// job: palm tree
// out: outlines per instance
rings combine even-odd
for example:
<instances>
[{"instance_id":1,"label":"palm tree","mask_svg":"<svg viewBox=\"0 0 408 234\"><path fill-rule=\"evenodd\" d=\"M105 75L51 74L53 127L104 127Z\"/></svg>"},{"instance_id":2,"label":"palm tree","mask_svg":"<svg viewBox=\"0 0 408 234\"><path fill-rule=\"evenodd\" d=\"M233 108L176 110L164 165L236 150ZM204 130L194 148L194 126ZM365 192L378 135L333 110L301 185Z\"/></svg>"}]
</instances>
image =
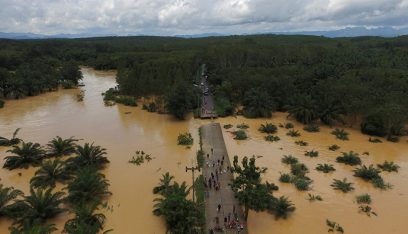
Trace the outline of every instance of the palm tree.
<instances>
[{"instance_id":1,"label":"palm tree","mask_svg":"<svg viewBox=\"0 0 408 234\"><path fill-rule=\"evenodd\" d=\"M166 194L166 192L170 186L171 183L174 178L174 176L171 176L168 171L167 173L162 175L163 177L160 181L159 185L153 188L153 193L156 194L162 194L160 195Z\"/></svg>"},{"instance_id":2,"label":"palm tree","mask_svg":"<svg viewBox=\"0 0 408 234\"><path fill-rule=\"evenodd\" d=\"M319 117L316 108L317 110L317 105L310 95L297 95L294 99L291 105L287 106L288 111L289 113L289 117L293 117L298 121L304 124L309 124L316 120Z\"/></svg>"},{"instance_id":3,"label":"palm tree","mask_svg":"<svg viewBox=\"0 0 408 234\"><path fill-rule=\"evenodd\" d=\"M336 190L340 190L344 193L346 193L350 191L354 190L353 183L350 182L349 183L345 177L343 180L333 179L333 183L330 185Z\"/></svg>"},{"instance_id":4,"label":"palm tree","mask_svg":"<svg viewBox=\"0 0 408 234\"><path fill-rule=\"evenodd\" d=\"M48 154L51 156L60 156L67 155L71 154L75 152L75 142L79 141L78 140L71 137L67 139L62 139L62 138L58 136L53 139L47 144L48 150Z\"/></svg>"},{"instance_id":5,"label":"palm tree","mask_svg":"<svg viewBox=\"0 0 408 234\"><path fill-rule=\"evenodd\" d=\"M286 219L289 213L294 211L295 209L294 205L293 204L287 197L281 196L281 197L274 199L270 205L271 212L272 211L275 215L276 219L282 218Z\"/></svg>"},{"instance_id":6,"label":"palm tree","mask_svg":"<svg viewBox=\"0 0 408 234\"><path fill-rule=\"evenodd\" d=\"M55 224L30 224L29 222L25 222L22 226L23 227L18 228L13 226L10 231L11 234L50 234L58 229L55 226Z\"/></svg>"},{"instance_id":7,"label":"palm tree","mask_svg":"<svg viewBox=\"0 0 408 234\"><path fill-rule=\"evenodd\" d=\"M16 136L20 130L22 128L17 128L14 132L12 138L10 139L8 139L4 137L0 137L0 146L9 146L16 145L16 144L20 143L21 139L17 138L16 137Z\"/></svg>"},{"instance_id":8,"label":"palm tree","mask_svg":"<svg viewBox=\"0 0 408 234\"><path fill-rule=\"evenodd\" d=\"M35 190L31 187L29 196L24 196L24 200L20 200L16 201L16 205L19 209L20 214L17 218L17 222L22 226L27 225L41 224L45 223L48 219L52 218L66 211L66 209L59 207L63 202L63 197L65 193L61 192L57 192L53 193L51 188L46 190L40 189Z\"/></svg>"},{"instance_id":9,"label":"palm tree","mask_svg":"<svg viewBox=\"0 0 408 234\"><path fill-rule=\"evenodd\" d=\"M29 142L27 144L23 141L21 146L13 146L13 149L6 151L15 154L14 156L9 156L5 157L6 162L5 163L3 167L8 169L11 170L18 168L28 168L30 165L37 166L40 164L42 159L44 155L44 152L40 145L41 144Z\"/></svg>"},{"instance_id":10,"label":"palm tree","mask_svg":"<svg viewBox=\"0 0 408 234\"><path fill-rule=\"evenodd\" d=\"M92 144L86 143L83 147L78 145L75 152L77 155L76 157L68 159L67 162L72 165L69 165L74 168L89 166L92 166L99 169L104 167L105 164L109 163L109 160L104 156L106 153L106 149L99 146L95 146Z\"/></svg>"},{"instance_id":11,"label":"palm tree","mask_svg":"<svg viewBox=\"0 0 408 234\"><path fill-rule=\"evenodd\" d=\"M1 185L0 183L0 217L9 215L10 207L11 209L12 205L8 204L13 200L19 196L22 196L23 194L24 193L19 190L17 190L12 187L3 187L2 183Z\"/></svg>"},{"instance_id":12,"label":"palm tree","mask_svg":"<svg viewBox=\"0 0 408 234\"><path fill-rule=\"evenodd\" d=\"M68 193L67 200L72 204L78 204L92 201L97 202L101 200L102 198L107 196L111 194L108 190L109 184L107 179L105 179L104 175L98 172L95 168L91 167L80 168L76 173L76 178L70 183L68 185L65 189L68 189Z\"/></svg>"},{"instance_id":13,"label":"palm tree","mask_svg":"<svg viewBox=\"0 0 408 234\"><path fill-rule=\"evenodd\" d=\"M62 161L56 160L53 161L49 160L44 162L43 163L40 169L35 172L35 176L30 180L31 185L35 188L44 188L49 187L54 188L56 184L56 182L60 182L63 183L71 179L72 179L72 177L68 171L66 170L65 165Z\"/></svg>"},{"instance_id":14,"label":"palm tree","mask_svg":"<svg viewBox=\"0 0 408 234\"><path fill-rule=\"evenodd\" d=\"M77 205L72 209L75 214L75 218L68 220L65 224L64 229L64 233L73 234L95 234L102 230L105 222L106 218L102 213L94 213L98 208L99 203L94 203L86 204L82 203Z\"/></svg>"}]
</instances>

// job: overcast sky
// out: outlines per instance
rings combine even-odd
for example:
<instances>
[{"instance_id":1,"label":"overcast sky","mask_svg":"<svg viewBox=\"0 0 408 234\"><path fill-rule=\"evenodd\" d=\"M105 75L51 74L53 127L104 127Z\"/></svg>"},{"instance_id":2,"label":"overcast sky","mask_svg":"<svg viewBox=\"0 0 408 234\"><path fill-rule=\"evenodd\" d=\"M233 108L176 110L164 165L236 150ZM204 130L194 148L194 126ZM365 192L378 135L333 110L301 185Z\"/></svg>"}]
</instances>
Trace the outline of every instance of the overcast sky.
<instances>
[{"instance_id":1,"label":"overcast sky","mask_svg":"<svg viewBox=\"0 0 408 234\"><path fill-rule=\"evenodd\" d=\"M28 32L44 34L73 33L109 33L122 35L135 34L169 35L182 34L193 34L213 32L233 34L286 31L330 30L353 26L362 26L371 27L390 26L399 28L408 26L408 0L0 0L0 32Z\"/></svg>"}]
</instances>

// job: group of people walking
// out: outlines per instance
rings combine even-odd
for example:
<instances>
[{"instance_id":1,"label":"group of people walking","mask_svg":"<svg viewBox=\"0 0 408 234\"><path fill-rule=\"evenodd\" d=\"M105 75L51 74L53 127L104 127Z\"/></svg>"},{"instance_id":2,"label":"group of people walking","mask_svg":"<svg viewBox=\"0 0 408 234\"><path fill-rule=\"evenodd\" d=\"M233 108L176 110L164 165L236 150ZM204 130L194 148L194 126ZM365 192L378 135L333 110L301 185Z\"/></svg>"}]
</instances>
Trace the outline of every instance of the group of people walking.
<instances>
[{"instance_id":1,"label":"group of people walking","mask_svg":"<svg viewBox=\"0 0 408 234\"><path fill-rule=\"evenodd\" d=\"M204 176L204 180L203 182L206 189L207 196L219 196L219 203L214 207L217 211L217 215L213 221L213 226L209 228L209 233L224 232L228 229L237 231L234 233L238 233L245 227L239 221L238 213L234 204L232 208L229 212L223 203L222 190L227 188L221 186L221 182L224 182L223 186L227 186L229 185L221 178L228 173L231 173L228 163L226 161L225 155L215 155L212 147L211 149L211 155L207 153L206 167L209 169L207 175ZM211 193L212 190L216 193Z\"/></svg>"}]
</instances>

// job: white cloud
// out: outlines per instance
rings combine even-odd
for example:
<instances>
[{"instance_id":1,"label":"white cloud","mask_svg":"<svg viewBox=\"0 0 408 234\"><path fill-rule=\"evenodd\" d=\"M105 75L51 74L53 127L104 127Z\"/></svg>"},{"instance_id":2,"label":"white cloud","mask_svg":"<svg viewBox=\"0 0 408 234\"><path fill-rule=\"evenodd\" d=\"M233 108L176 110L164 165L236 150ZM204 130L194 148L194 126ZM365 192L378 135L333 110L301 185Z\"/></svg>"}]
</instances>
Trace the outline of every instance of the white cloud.
<instances>
[{"instance_id":1,"label":"white cloud","mask_svg":"<svg viewBox=\"0 0 408 234\"><path fill-rule=\"evenodd\" d=\"M31 32L47 34L64 33L79 33L83 32L124 34L135 33L166 35L212 32L237 33L247 33L277 31L333 29L349 26L365 26L372 27L385 26L402 27L408 25L408 0L0 0L0 31L11 32Z\"/></svg>"}]
</instances>

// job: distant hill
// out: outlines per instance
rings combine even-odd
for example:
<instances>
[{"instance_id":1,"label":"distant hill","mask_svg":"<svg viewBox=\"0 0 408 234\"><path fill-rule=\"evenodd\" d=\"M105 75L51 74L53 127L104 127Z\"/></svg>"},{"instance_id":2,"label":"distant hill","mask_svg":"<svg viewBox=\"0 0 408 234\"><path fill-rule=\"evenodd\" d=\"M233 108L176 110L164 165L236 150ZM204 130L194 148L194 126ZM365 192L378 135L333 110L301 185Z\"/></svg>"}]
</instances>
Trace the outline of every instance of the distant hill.
<instances>
[{"instance_id":1,"label":"distant hill","mask_svg":"<svg viewBox=\"0 0 408 234\"><path fill-rule=\"evenodd\" d=\"M408 28L396 29L389 27L368 28L364 27L348 27L343 29L326 31L308 31L280 32L254 33L255 34L266 34L289 35L304 35L321 36L333 38L340 37L351 37L368 36L391 37L397 37L403 35L408 35ZM119 36L116 34L98 34L92 33L70 34L66 34L46 35L30 33L8 33L0 32L0 38L13 39L39 39L62 38L83 38L98 37ZM201 33L203 34L180 35L173 35L173 37L186 38L203 38L208 37L227 36L233 34L211 33ZM130 34L127 36L137 36L139 35ZM244 35L249 35L247 34L241 34Z\"/></svg>"}]
</instances>

